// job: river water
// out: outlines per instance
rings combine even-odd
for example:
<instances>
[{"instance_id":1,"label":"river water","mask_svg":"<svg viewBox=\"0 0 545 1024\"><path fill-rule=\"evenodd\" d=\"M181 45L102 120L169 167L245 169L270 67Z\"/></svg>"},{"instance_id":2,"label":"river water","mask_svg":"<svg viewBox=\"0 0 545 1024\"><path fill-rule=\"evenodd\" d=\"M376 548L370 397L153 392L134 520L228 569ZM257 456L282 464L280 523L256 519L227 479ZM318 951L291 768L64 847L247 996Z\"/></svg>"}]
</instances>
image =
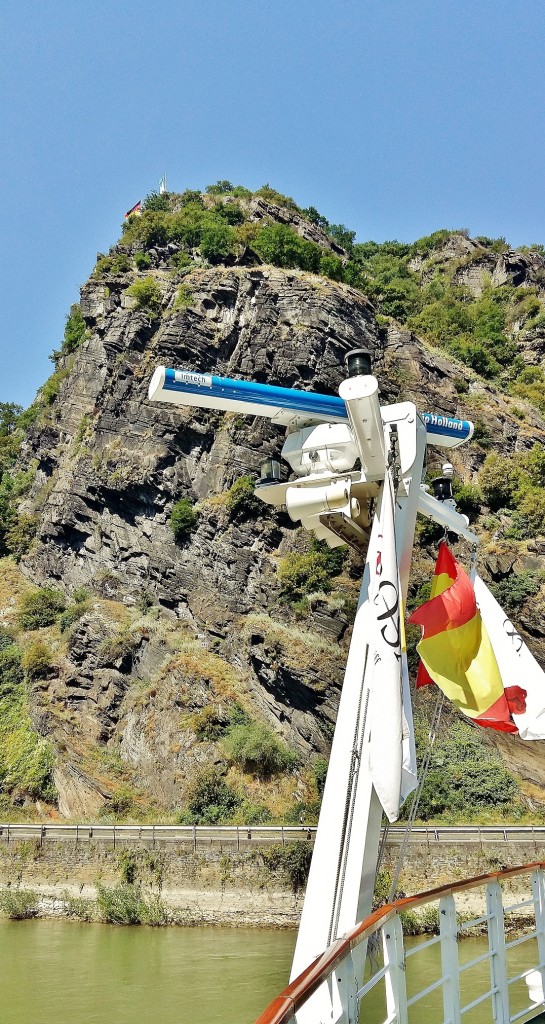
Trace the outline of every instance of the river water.
<instances>
[{"instance_id":1,"label":"river water","mask_svg":"<svg viewBox=\"0 0 545 1024\"><path fill-rule=\"evenodd\" d=\"M287 984L296 931L214 928L171 928L121 927L50 920L12 922L0 920L0 1024L251 1024L274 996ZM439 944L420 953L417 971L408 971L409 996L417 979L421 989L441 975ZM410 1024L432 1024L443 1019L441 993L436 991L410 1013ZM464 1003L490 987L489 964L481 962L464 981ZM366 998L361 1020L372 1024L385 1019L383 999ZM510 973L515 974L530 966L528 943L511 950ZM474 960L488 947L485 939L464 939L462 961ZM484 1024L491 1019L484 1005L464 1016L464 1024ZM513 994L512 1012L524 1007L527 998L524 981ZM408 949L425 940L407 940Z\"/></svg>"},{"instance_id":2,"label":"river water","mask_svg":"<svg viewBox=\"0 0 545 1024\"><path fill-rule=\"evenodd\" d=\"M296 931L214 928L173 928L123 927L50 920L1 921L0 926L0 1024L251 1024L277 992L287 984Z\"/></svg>"}]
</instances>

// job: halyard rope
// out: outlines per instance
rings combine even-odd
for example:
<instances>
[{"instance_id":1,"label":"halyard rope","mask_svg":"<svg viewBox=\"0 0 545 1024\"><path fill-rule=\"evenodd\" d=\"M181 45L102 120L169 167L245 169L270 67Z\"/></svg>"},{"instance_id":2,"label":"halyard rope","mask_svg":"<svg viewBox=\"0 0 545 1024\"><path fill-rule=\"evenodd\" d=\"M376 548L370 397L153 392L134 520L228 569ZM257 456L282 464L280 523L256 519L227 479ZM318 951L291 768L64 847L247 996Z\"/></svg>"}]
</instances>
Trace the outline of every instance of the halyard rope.
<instances>
[{"instance_id":1,"label":"halyard rope","mask_svg":"<svg viewBox=\"0 0 545 1024\"><path fill-rule=\"evenodd\" d=\"M357 779L365 730L369 700L369 689L367 689L363 718L360 732L360 720L369 651L368 643L365 649L364 664L354 731L348 782L343 821L331 916L327 944L331 944L338 925L342 897L346 872L346 866L354 813L354 807L357 785L354 784Z\"/></svg>"},{"instance_id":2,"label":"halyard rope","mask_svg":"<svg viewBox=\"0 0 545 1024\"><path fill-rule=\"evenodd\" d=\"M444 704L444 694L440 691L438 695L428 735L428 741L425 756L421 766L419 783L413 797L411 808L397 860L389 896L389 903L394 900L411 830L416 816L423 788L429 767L432 752ZM383 842L381 846L381 853L385 842L385 836L383 836Z\"/></svg>"}]
</instances>

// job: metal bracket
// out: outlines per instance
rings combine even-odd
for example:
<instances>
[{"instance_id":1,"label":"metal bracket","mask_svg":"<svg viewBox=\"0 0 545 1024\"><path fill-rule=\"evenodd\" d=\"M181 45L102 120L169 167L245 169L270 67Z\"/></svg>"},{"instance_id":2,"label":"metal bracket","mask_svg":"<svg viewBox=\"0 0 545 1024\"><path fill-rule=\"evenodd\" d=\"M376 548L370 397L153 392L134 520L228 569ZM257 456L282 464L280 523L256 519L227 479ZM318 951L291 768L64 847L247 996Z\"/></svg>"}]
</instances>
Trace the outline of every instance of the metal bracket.
<instances>
[{"instance_id":1,"label":"metal bracket","mask_svg":"<svg viewBox=\"0 0 545 1024\"><path fill-rule=\"evenodd\" d=\"M319 521L322 525L333 533L349 546L355 550L360 551L365 551L368 545L370 534L370 529L366 530L363 529L345 515L341 513L331 513L319 515Z\"/></svg>"}]
</instances>

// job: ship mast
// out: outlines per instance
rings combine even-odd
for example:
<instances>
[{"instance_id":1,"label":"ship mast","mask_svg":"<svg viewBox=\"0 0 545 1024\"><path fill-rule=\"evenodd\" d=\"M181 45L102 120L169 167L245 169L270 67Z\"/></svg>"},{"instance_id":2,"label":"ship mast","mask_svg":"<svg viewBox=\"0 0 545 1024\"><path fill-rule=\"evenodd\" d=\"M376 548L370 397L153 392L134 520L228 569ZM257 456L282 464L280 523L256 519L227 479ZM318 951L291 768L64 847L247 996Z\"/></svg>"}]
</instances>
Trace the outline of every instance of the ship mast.
<instances>
[{"instance_id":1,"label":"ship mast","mask_svg":"<svg viewBox=\"0 0 545 1024\"><path fill-rule=\"evenodd\" d=\"M372 744L370 704L380 682L374 629L373 589L378 557L387 556L394 566L390 607L401 635L417 515L418 511L476 545L477 537L469 531L466 517L456 512L453 501L436 500L421 484L427 442L451 449L472 437L471 423L427 413L420 414L412 402L380 406L378 380L373 376L370 353L358 349L346 356L347 378L340 385L339 398L158 366L149 385L149 399L155 401L261 415L289 429L281 454L291 467L293 478L283 482L279 461L268 459L254 492L266 503L287 509L289 516L333 547L346 543L367 553L344 679L324 793L291 974L293 980L335 939L351 928L371 911L383 811L368 754ZM343 979L321 987L298 1016L299 1021L335 1022L339 1017L340 1000L333 987ZM399 686L410 719L406 650L399 644ZM392 494L392 532L387 539L381 533L388 495ZM414 786L400 778L398 791L403 798ZM377 544L389 545L377 556ZM412 736L404 737L411 754Z\"/></svg>"}]
</instances>

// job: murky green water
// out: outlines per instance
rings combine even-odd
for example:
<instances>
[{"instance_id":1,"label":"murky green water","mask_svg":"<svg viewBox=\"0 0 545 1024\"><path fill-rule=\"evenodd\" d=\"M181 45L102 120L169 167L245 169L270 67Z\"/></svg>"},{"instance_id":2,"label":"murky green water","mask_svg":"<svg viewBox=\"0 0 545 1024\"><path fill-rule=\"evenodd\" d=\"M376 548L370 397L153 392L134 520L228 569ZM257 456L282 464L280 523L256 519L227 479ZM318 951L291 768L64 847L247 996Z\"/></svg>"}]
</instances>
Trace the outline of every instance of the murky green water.
<instances>
[{"instance_id":1,"label":"murky green water","mask_svg":"<svg viewBox=\"0 0 545 1024\"><path fill-rule=\"evenodd\" d=\"M461 972L459 981L461 1008L467 1007L462 1018L465 1024L493 1024L492 1000L487 997L470 1009L470 1005L490 991L492 986L489 959L481 959L488 950L488 940L484 937L472 938L466 937L457 944L457 951L460 965L465 967ZM438 942L418 952L418 948L429 940L429 936L405 939L407 995L409 1002L420 992L434 985L442 976L441 950ZM442 985L408 1006L408 1024L436 1024L444 1021ZM535 938L507 950L507 966L508 978L514 978L538 963L538 953ZM378 1024L386 1019L386 1005L383 989L377 988L362 1000L360 1020L363 1024ZM519 979L508 985L511 1017L527 1008L530 1002L525 979ZM521 1018L521 1024L536 1014L535 1010ZM373 970L381 966L382 962L380 957Z\"/></svg>"},{"instance_id":2,"label":"murky green water","mask_svg":"<svg viewBox=\"0 0 545 1024\"><path fill-rule=\"evenodd\" d=\"M240 929L116 927L46 920L14 922L0 921L0 1024L250 1024L287 982L296 935L294 931ZM407 960L408 995L431 984L441 976L440 950L438 944ZM435 1024L443 1019L441 991L437 990L409 1009L409 1024ZM481 962L462 976L462 1003L468 1003L491 987L488 962ZM509 951L509 967L511 976L523 971L533 963L534 941ZM374 994L363 1001L361 1021L372 1024L385 1019L384 999ZM466 963L481 956L488 946L485 939L465 939L460 945L461 961ZM486 1002L463 1016L465 1024L487 1024L492 1019ZM513 1013L527 1005L527 988L522 980L511 987ZM416 948L424 939L408 940L407 949Z\"/></svg>"},{"instance_id":3,"label":"murky green water","mask_svg":"<svg viewBox=\"0 0 545 1024\"><path fill-rule=\"evenodd\" d=\"M250 1024L287 982L296 935L295 931L243 929L118 927L46 920L13 922L0 920L0 1024Z\"/></svg>"}]
</instances>

